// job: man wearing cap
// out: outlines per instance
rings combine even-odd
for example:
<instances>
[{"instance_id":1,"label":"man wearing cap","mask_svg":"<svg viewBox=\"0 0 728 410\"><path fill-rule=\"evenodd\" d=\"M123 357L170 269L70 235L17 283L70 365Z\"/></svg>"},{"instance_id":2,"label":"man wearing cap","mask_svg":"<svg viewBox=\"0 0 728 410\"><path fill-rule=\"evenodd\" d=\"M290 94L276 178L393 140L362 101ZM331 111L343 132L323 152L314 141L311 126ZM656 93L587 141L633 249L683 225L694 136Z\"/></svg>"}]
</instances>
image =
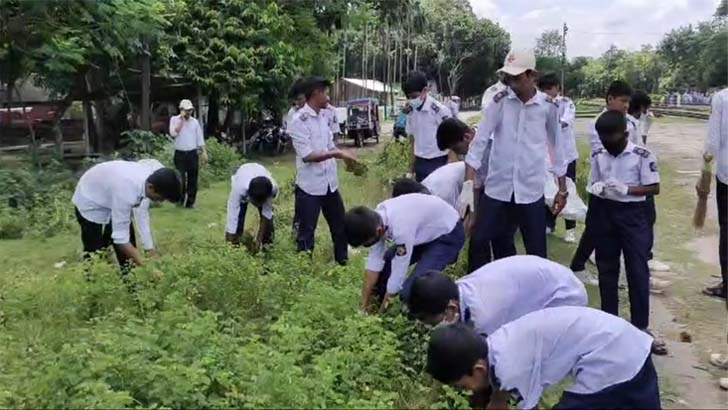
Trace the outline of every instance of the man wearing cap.
<instances>
[{"instance_id":1,"label":"man wearing cap","mask_svg":"<svg viewBox=\"0 0 728 410\"><path fill-rule=\"evenodd\" d=\"M197 191L199 164L200 158L205 164L208 160L202 129L196 118L192 117L194 107L189 99L182 99L179 106L180 114L170 119L169 133L174 138L175 148L174 161L175 167L181 175L182 179L183 190L180 204L188 208L194 208Z\"/></svg>"},{"instance_id":2,"label":"man wearing cap","mask_svg":"<svg viewBox=\"0 0 728 410\"><path fill-rule=\"evenodd\" d=\"M545 95L536 88L535 56L529 50L510 50L499 72L508 88L493 95L492 100L484 110L484 116L466 157L466 176L460 200L462 215L474 207L473 180L481 166L490 135L493 134L490 159L483 193L478 205L476 223L472 235L469 256L469 271L473 271L487 262L479 248L495 241L518 226L521 231L527 254L546 257L546 217L543 211L546 159L550 152L552 159L552 171L558 178L559 191L554 200L553 213L558 214L565 206L568 193L565 182L566 165L563 147L559 142L561 138L557 106Z\"/></svg>"}]
</instances>

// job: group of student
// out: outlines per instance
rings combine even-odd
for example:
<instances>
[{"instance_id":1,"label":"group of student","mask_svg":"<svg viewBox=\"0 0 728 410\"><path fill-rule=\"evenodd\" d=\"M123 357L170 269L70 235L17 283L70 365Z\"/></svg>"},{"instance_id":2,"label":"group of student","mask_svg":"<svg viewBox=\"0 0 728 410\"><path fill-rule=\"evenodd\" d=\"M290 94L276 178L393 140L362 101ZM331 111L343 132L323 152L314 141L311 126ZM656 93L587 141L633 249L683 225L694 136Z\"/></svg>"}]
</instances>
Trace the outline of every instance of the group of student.
<instances>
[{"instance_id":1,"label":"group of student","mask_svg":"<svg viewBox=\"0 0 728 410\"><path fill-rule=\"evenodd\" d=\"M590 153L589 204L585 229L570 269L547 259L547 233L569 198L565 178L575 178L578 155L574 139L574 104L560 94L556 76L539 77L531 51L511 50L498 74L501 80L486 90L482 122L476 131L454 117L448 108L429 95L427 79L421 72L410 73L402 88L408 99L406 133L414 139L410 174L394 183L391 197L372 208L357 205L346 212L338 183L337 160L356 163L357 157L334 144L328 95L329 81L316 76L296 81L291 97L298 100L287 117L286 129L292 139L296 157L294 232L298 251L312 252L319 213L323 213L329 226L336 263L347 264L349 246L369 248L360 302L362 310L385 309L398 296L414 318L435 325L428 348L427 369L435 379L474 391L473 403L489 403L489 408L507 408L508 399L517 401L520 408L535 408L544 389L571 375L574 379L556 408L660 408L659 389L650 353L667 354L664 344L649 333L649 260L653 244L654 196L660 192L656 157L646 148L646 127L638 123L649 107L649 97L633 92L624 82L614 81L606 95L607 108L595 119ZM155 163L113 161L93 166L80 179L74 198L85 252L90 253L114 243L121 265L144 263L136 248L131 221L132 209L141 209L140 231L149 233L148 202L159 200L180 201L184 190L180 173ZM232 176L225 229L226 240L238 244L243 233L247 206L256 206L261 216L256 246L271 243L274 234L273 203L280 189L270 172L260 164L247 163ZM589 308L581 271L591 252L595 251L602 310ZM626 265L631 324L618 316L618 288L621 255ZM443 271L457 261L468 237L468 275L455 281ZM559 188L551 208L545 213L544 185L547 178L555 178ZM519 229L528 255L517 255L513 237ZM567 222L567 239L575 241L573 221ZM144 247L153 250L150 233Z\"/></svg>"}]
</instances>

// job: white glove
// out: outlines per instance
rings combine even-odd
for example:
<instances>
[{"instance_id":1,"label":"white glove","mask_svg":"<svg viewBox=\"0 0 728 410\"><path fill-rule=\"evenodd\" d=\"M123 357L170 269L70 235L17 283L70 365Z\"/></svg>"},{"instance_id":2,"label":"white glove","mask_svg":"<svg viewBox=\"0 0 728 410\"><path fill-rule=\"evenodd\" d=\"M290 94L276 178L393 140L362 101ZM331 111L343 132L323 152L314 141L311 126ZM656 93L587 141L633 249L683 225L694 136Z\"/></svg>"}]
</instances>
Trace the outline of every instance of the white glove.
<instances>
[{"instance_id":1,"label":"white glove","mask_svg":"<svg viewBox=\"0 0 728 410\"><path fill-rule=\"evenodd\" d=\"M460 217L464 218L468 211L469 210L474 211L474 203L473 182L472 180L468 180L463 183L463 187L459 196L458 200Z\"/></svg>"},{"instance_id":2,"label":"white glove","mask_svg":"<svg viewBox=\"0 0 728 410\"><path fill-rule=\"evenodd\" d=\"M607 189L608 189L613 192L618 193L622 195L627 195L628 193L628 186L625 184L619 181L615 180L610 180L608 181L607 182Z\"/></svg>"},{"instance_id":3,"label":"white glove","mask_svg":"<svg viewBox=\"0 0 728 410\"><path fill-rule=\"evenodd\" d=\"M588 192L595 195L601 195L603 194L605 189L606 189L606 184L603 182L599 181L594 183L590 186L587 189Z\"/></svg>"},{"instance_id":4,"label":"white glove","mask_svg":"<svg viewBox=\"0 0 728 410\"><path fill-rule=\"evenodd\" d=\"M414 179L414 173L409 172L407 173L406 173L405 177L409 179Z\"/></svg>"}]
</instances>

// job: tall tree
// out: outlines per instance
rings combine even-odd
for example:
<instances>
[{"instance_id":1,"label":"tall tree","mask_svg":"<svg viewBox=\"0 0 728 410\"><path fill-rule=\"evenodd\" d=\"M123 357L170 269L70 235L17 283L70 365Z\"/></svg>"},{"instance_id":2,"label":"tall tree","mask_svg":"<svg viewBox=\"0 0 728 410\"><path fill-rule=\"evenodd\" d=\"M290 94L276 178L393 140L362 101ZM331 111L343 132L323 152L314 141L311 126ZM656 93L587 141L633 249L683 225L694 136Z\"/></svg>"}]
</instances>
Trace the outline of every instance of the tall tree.
<instances>
[{"instance_id":1,"label":"tall tree","mask_svg":"<svg viewBox=\"0 0 728 410\"><path fill-rule=\"evenodd\" d=\"M562 36L559 30L553 29L544 31L539 37L536 42L535 53L536 57L543 57L560 58L561 56Z\"/></svg>"}]
</instances>

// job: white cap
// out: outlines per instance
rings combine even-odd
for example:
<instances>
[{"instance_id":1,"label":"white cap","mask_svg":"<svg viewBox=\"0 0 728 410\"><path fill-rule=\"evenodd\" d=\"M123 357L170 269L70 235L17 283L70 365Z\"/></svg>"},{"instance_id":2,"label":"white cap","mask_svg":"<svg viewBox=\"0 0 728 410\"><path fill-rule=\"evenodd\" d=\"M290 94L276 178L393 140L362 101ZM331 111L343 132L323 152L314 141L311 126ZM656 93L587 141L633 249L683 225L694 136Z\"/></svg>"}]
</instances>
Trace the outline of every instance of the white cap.
<instances>
[{"instance_id":1,"label":"white cap","mask_svg":"<svg viewBox=\"0 0 728 410\"><path fill-rule=\"evenodd\" d=\"M535 70L536 66L536 61L533 51L526 49L519 50L511 50L506 56L503 67L496 72L500 73L504 73L509 75L516 76L521 74L528 70Z\"/></svg>"},{"instance_id":2,"label":"white cap","mask_svg":"<svg viewBox=\"0 0 728 410\"><path fill-rule=\"evenodd\" d=\"M184 99L180 101L179 108L182 110L192 110L195 108L194 107L191 101L187 99Z\"/></svg>"}]
</instances>

